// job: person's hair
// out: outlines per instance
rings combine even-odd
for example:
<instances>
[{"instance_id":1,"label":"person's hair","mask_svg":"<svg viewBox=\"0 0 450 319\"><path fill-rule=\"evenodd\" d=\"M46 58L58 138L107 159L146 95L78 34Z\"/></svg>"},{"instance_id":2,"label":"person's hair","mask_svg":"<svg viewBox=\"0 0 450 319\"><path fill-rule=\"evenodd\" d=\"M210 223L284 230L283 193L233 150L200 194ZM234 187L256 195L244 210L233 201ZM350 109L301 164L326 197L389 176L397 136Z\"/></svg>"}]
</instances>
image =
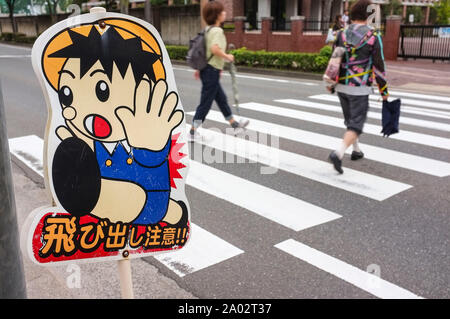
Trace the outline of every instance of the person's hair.
<instances>
[{"instance_id":1,"label":"person's hair","mask_svg":"<svg viewBox=\"0 0 450 319\"><path fill-rule=\"evenodd\" d=\"M142 42L139 37L135 37L128 39L124 39L118 32L115 27L111 26L101 35L98 31L93 25L87 37L70 29L68 31L72 44L64 48L49 55L50 58L80 58L80 78L84 76L89 69L99 60L109 79L112 80L113 61L124 78L129 65L131 65L136 84L140 82L146 73L150 80L155 81L155 77L153 65L160 57L156 54L142 49Z\"/></svg>"},{"instance_id":2,"label":"person's hair","mask_svg":"<svg viewBox=\"0 0 450 319\"><path fill-rule=\"evenodd\" d=\"M335 16L334 24L338 25L339 23L340 25L340 20L342 17L343 16L339 14Z\"/></svg>"},{"instance_id":3,"label":"person's hair","mask_svg":"<svg viewBox=\"0 0 450 319\"><path fill-rule=\"evenodd\" d=\"M350 20L355 21L355 20L364 21L368 19L369 14L367 10L368 6L372 4L371 0L360 0L355 3L352 6L350 10Z\"/></svg>"},{"instance_id":4,"label":"person's hair","mask_svg":"<svg viewBox=\"0 0 450 319\"><path fill-rule=\"evenodd\" d=\"M211 2L207 2L203 9L203 10L202 14L205 21L208 25L212 25L215 24L219 16L224 10L224 6L221 2L217 1L209 1Z\"/></svg>"}]
</instances>

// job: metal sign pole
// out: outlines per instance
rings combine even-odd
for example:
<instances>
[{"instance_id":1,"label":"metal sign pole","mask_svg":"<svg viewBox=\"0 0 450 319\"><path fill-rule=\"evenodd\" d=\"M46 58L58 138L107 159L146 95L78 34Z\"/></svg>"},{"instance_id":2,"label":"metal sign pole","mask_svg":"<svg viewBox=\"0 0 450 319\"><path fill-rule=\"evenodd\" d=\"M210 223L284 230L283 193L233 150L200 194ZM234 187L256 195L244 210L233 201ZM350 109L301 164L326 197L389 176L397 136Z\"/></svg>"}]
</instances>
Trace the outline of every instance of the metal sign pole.
<instances>
[{"instance_id":1,"label":"metal sign pole","mask_svg":"<svg viewBox=\"0 0 450 319\"><path fill-rule=\"evenodd\" d=\"M26 298L26 286L24 276L19 239L14 193L11 170L11 165L6 126L5 109L4 109L1 85L0 82L0 299L12 298Z\"/></svg>"},{"instance_id":2,"label":"metal sign pole","mask_svg":"<svg viewBox=\"0 0 450 319\"><path fill-rule=\"evenodd\" d=\"M118 267L120 282L122 299L134 299L134 294L133 289L132 278L131 265L130 260L127 258L118 261Z\"/></svg>"}]
</instances>

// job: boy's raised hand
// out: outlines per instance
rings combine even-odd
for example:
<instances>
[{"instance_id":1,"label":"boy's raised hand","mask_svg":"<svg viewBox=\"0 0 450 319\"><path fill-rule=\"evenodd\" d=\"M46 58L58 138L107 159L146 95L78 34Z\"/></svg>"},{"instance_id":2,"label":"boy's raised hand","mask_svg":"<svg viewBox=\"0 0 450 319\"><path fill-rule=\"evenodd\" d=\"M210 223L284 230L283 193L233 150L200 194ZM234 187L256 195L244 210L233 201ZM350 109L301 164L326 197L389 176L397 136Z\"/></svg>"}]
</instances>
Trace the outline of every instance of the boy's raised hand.
<instances>
[{"instance_id":1,"label":"boy's raised hand","mask_svg":"<svg viewBox=\"0 0 450 319\"><path fill-rule=\"evenodd\" d=\"M134 147L147 149L153 151L158 151L163 149L167 143L173 129L180 124L184 116L183 111L179 110L175 110L178 102L178 95L174 92L167 93L167 85L164 80L160 80L156 83L152 93L150 82L144 78L139 84L136 90L135 97L135 107L134 112L127 107L119 107L115 112L122 124L129 144Z\"/></svg>"}]
</instances>

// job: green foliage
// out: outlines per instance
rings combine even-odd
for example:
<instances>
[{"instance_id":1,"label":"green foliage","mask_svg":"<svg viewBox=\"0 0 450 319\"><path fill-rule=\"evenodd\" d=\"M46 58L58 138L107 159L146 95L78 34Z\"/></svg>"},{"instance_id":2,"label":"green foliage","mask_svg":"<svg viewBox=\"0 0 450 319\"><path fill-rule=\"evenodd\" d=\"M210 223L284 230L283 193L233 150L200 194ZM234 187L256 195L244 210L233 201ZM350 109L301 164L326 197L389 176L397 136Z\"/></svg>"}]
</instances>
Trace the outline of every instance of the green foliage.
<instances>
[{"instance_id":1,"label":"green foliage","mask_svg":"<svg viewBox=\"0 0 450 319\"><path fill-rule=\"evenodd\" d=\"M450 24L450 0L442 0L440 1L434 5L434 8L436 12L436 23L439 24Z\"/></svg>"},{"instance_id":2,"label":"green foliage","mask_svg":"<svg viewBox=\"0 0 450 319\"><path fill-rule=\"evenodd\" d=\"M4 41L20 43L28 43L33 44L37 37L29 37L22 33L15 33L17 34L7 32L3 32L0 36L0 40Z\"/></svg>"},{"instance_id":3,"label":"green foliage","mask_svg":"<svg viewBox=\"0 0 450 319\"><path fill-rule=\"evenodd\" d=\"M318 53L281 52L268 52L264 50L256 51L247 50L246 48L237 49L230 52L235 58L235 64L251 67L255 67L272 68L288 70L296 70L306 72L322 72L326 69L331 53L331 46L326 46ZM186 46L172 46L166 46L170 58L174 60L185 60L188 49Z\"/></svg>"},{"instance_id":4,"label":"green foliage","mask_svg":"<svg viewBox=\"0 0 450 319\"><path fill-rule=\"evenodd\" d=\"M316 56L314 61L315 65L315 69L318 71L325 71L326 68L328 64L329 58L325 56L319 55L317 56Z\"/></svg>"},{"instance_id":5,"label":"green foliage","mask_svg":"<svg viewBox=\"0 0 450 319\"><path fill-rule=\"evenodd\" d=\"M188 47L184 46L181 46L167 45L166 48L168 52L170 59L177 60L185 60L188 52Z\"/></svg>"},{"instance_id":6,"label":"green foliage","mask_svg":"<svg viewBox=\"0 0 450 319\"><path fill-rule=\"evenodd\" d=\"M386 4L381 6L383 16L396 15L402 15L403 9L402 2L399 0L391 0Z\"/></svg>"},{"instance_id":7,"label":"green foliage","mask_svg":"<svg viewBox=\"0 0 450 319\"><path fill-rule=\"evenodd\" d=\"M409 22L409 17L411 14L414 15L414 22L412 23L423 23L424 18L424 14L421 7L417 6L409 6L407 7L406 16L406 20L408 24Z\"/></svg>"},{"instance_id":8,"label":"green foliage","mask_svg":"<svg viewBox=\"0 0 450 319\"><path fill-rule=\"evenodd\" d=\"M168 1L166 0L151 0L151 4L157 6L162 5L166 5Z\"/></svg>"},{"instance_id":9,"label":"green foliage","mask_svg":"<svg viewBox=\"0 0 450 319\"><path fill-rule=\"evenodd\" d=\"M315 53L283 52L268 52L263 50L259 51L250 51L245 48L241 48L231 52L235 57L235 63L238 65L245 65L251 67L257 67L272 68L290 70L296 70L306 72L323 72L327 66L328 60L331 55L330 48L323 48L319 54Z\"/></svg>"},{"instance_id":10,"label":"green foliage","mask_svg":"<svg viewBox=\"0 0 450 319\"><path fill-rule=\"evenodd\" d=\"M320 50L319 55L322 56L329 58L327 59L331 58L332 52L332 46L328 45L325 46Z\"/></svg>"}]
</instances>

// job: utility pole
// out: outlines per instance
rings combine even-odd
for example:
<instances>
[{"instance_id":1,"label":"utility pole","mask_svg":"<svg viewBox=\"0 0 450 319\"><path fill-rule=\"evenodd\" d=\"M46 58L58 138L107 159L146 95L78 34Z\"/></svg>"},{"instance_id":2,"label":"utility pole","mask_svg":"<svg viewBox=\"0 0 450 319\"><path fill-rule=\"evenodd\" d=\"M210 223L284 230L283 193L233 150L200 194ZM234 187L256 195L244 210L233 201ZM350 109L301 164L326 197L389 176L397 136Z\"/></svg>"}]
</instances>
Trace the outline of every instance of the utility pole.
<instances>
[{"instance_id":1,"label":"utility pole","mask_svg":"<svg viewBox=\"0 0 450 319\"><path fill-rule=\"evenodd\" d=\"M5 110L3 102L1 83L0 84L0 299L13 299L26 298L26 289L19 239L17 219L15 204L14 191L12 179L10 155L8 141L6 126Z\"/></svg>"}]
</instances>

